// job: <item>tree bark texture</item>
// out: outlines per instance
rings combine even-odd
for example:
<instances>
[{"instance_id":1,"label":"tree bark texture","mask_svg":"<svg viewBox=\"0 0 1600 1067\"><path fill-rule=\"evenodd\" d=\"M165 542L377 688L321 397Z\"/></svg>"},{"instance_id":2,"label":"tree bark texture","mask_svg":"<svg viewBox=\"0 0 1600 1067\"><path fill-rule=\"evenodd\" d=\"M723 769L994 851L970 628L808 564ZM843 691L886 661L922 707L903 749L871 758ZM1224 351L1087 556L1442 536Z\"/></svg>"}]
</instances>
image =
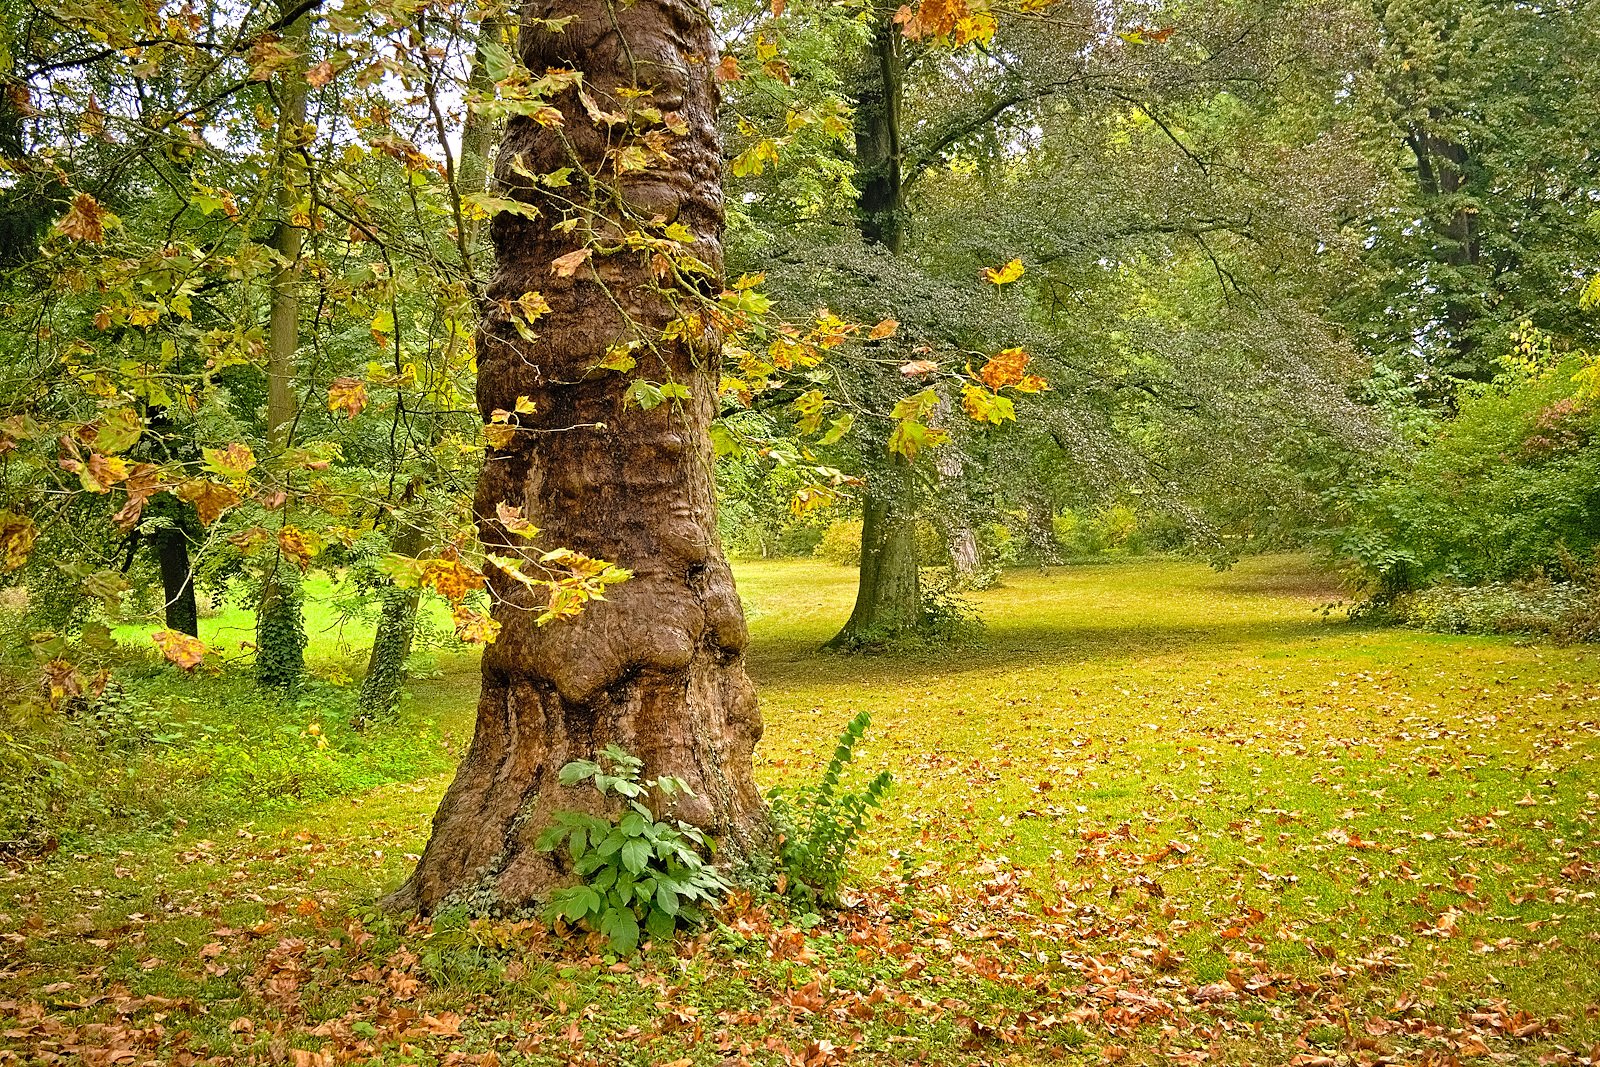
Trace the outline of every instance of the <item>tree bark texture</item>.
<instances>
[{"instance_id":1,"label":"tree bark texture","mask_svg":"<svg viewBox=\"0 0 1600 1067\"><path fill-rule=\"evenodd\" d=\"M190 561L187 536L181 528L170 526L159 530L154 537L163 590L165 624L167 628L198 638L198 607Z\"/></svg>"},{"instance_id":2,"label":"tree bark texture","mask_svg":"<svg viewBox=\"0 0 1600 1067\"><path fill-rule=\"evenodd\" d=\"M887 641L924 623L916 540L914 486L908 462L897 456L869 491L863 506L862 550L857 598L851 614L842 630L827 643L830 648L851 648Z\"/></svg>"},{"instance_id":3,"label":"tree bark texture","mask_svg":"<svg viewBox=\"0 0 1600 1067\"><path fill-rule=\"evenodd\" d=\"M495 617L504 627L483 658L481 695L474 740L435 816L432 836L414 874L388 902L427 913L451 898L482 909L512 908L538 900L569 877L557 856L535 850L534 841L558 810L594 810L599 798L587 785L568 790L556 780L560 767L615 743L642 759L647 776L679 776L695 795L657 806L708 831L724 859L766 852L771 843L766 811L752 776L752 751L762 731L754 690L743 668L747 631L733 579L716 538L709 424L715 412L720 340L709 326L661 340L693 296L645 253L620 249L627 234L677 221L694 235L690 251L713 270L704 292L721 288L723 211L714 76L717 54L708 9L698 0L537 0L526 7L519 48L530 71L560 68L581 71L584 91L600 111L624 113L629 96L682 119L688 132L667 139L669 158L619 173L617 153L651 129L594 121L574 88L550 99L565 121L550 129L524 117L509 120L496 165L501 188L538 208L537 218L502 213L490 228L499 258L478 340L478 401L485 418L526 396L535 406L508 447L489 450L474 502L481 536L489 550L512 555L520 543L497 520L497 505L515 507L542 530L539 545L563 546L628 567L635 574L573 619L536 626L543 597L494 571ZM535 343L520 339L501 304L540 291L550 306ZM686 385L691 397L644 410L625 395L633 376ZM636 371L624 375L595 367L611 345L641 340ZM549 192L517 174L517 162L534 175L574 167L573 186ZM552 261L588 247L593 255L570 277L552 269ZM543 22L571 17L559 33Z\"/></svg>"}]
</instances>

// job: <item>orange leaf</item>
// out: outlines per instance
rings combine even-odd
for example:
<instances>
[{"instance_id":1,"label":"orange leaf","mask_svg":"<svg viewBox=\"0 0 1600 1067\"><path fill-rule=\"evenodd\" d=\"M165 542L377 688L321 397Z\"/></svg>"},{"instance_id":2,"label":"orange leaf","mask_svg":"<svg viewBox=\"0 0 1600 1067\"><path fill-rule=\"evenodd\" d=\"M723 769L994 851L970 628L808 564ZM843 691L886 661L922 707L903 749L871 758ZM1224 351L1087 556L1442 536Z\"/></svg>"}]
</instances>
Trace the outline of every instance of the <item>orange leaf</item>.
<instances>
[{"instance_id":1,"label":"orange leaf","mask_svg":"<svg viewBox=\"0 0 1600 1067\"><path fill-rule=\"evenodd\" d=\"M871 340L883 339L894 335L898 328L899 322L893 318L885 318L872 328L868 335Z\"/></svg>"},{"instance_id":2,"label":"orange leaf","mask_svg":"<svg viewBox=\"0 0 1600 1067\"><path fill-rule=\"evenodd\" d=\"M589 248L585 247L556 258L551 263L552 274L561 277L572 277L582 264L590 258L593 251Z\"/></svg>"},{"instance_id":3,"label":"orange leaf","mask_svg":"<svg viewBox=\"0 0 1600 1067\"><path fill-rule=\"evenodd\" d=\"M104 239L104 224L108 214L93 197L85 193L77 193L69 211L57 224L58 231L71 239L92 243L102 243Z\"/></svg>"},{"instance_id":4,"label":"orange leaf","mask_svg":"<svg viewBox=\"0 0 1600 1067\"><path fill-rule=\"evenodd\" d=\"M365 407L368 399L365 384L359 379L351 377L341 377L330 384L328 405L331 412L345 412L349 418L354 419Z\"/></svg>"},{"instance_id":5,"label":"orange leaf","mask_svg":"<svg viewBox=\"0 0 1600 1067\"><path fill-rule=\"evenodd\" d=\"M164 628L152 634L152 639L167 660L186 670L191 670L200 665L207 650L205 643L199 639L180 632Z\"/></svg>"},{"instance_id":6,"label":"orange leaf","mask_svg":"<svg viewBox=\"0 0 1600 1067\"><path fill-rule=\"evenodd\" d=\"M736 55L728 54L723 56L716 70L716 80L725 83L740 80L743 76Z\"/></svg>"},{"instance_id":7,"label":"orange leaf","mask_svg":"<svg viewBox=\"0 0 1600 1067\"><path fill-rule=\"evenodd\" d=\"M984 383L992 390L996 391L1008 385L1015 385L1023 381L1025 377L1024 371L1030 360L1029 356L1022 348L1010 348L1002 351L988 361L979 373Z\"/></svg>"}]
</instances>

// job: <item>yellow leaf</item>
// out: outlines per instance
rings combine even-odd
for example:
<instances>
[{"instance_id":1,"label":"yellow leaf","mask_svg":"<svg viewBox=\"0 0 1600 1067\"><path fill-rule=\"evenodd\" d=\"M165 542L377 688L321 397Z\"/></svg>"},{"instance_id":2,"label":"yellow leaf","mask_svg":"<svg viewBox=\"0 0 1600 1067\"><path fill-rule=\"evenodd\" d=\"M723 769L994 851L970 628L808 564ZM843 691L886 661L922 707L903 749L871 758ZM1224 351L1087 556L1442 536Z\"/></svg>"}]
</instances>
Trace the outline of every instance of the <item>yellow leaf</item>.
<instances>
[{"instance_id":1,"label":"yellow leaf","mask_svg":"<svg viewBox=\"0 0 1600 1067\"><path fill-rule=\"evenodd\" d=\"M988 281L998 286L1003 285L1017 281L1025 272L1025 267L1020 259L1013 259L1002 267L996 268L984 267L982 273L983 277Z\"/></svg>"}]
</instances>

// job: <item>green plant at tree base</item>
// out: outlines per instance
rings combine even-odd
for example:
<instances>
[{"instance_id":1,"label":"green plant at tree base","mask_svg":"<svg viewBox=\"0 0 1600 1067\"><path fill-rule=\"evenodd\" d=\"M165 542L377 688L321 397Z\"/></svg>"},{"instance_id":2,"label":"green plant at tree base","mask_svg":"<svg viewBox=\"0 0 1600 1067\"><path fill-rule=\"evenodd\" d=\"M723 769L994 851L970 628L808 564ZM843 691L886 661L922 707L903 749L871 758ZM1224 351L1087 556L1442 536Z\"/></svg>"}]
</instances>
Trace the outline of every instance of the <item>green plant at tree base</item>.
<instances>
[{"instance_id":1,"label":"green plant at tree base","mask_svg":"<svg viewBox=\"0 0 1600 1067\"><path fill-rule=\"evenodd\" d=\"M864 827L868 810L880 807L894 781L891 772L882 771L857 792L840 791L840 779L872 719L864 710L848 723L818 784L791 790L776 787L768 793L773 817L781 833L781 857L789 883L786 888L793 896L812 902L836 903L850 855Z\"/></svg>"},{"instance_id":2,"label":"green plant at tree base","mask_svg":"<svg viewBox=\"0 0 1600 1067\"><path fill-rule=\"evenodd\" d=\"M603 797L619 796L627 802L622 812L609 818L580 812L560 811L536 843L539 849L553 852L564 844L580 883L554 892L546 909L546 919L554 924L560 918L603 934L618 953L631 953L638 945L642 929L655 939L670 938L680 925L700 925L707 919L701 905L713 904L730 886L698 850L712 847L699 830L681 821L659 821L644 800L652 790L668 797L693 794L682 781L669 775L641 781L642 761L613 744L600 754L606 765L590 760L571 761L560 770L560 782L569 787L588 780Z\"/></svg>"}]
</instances>

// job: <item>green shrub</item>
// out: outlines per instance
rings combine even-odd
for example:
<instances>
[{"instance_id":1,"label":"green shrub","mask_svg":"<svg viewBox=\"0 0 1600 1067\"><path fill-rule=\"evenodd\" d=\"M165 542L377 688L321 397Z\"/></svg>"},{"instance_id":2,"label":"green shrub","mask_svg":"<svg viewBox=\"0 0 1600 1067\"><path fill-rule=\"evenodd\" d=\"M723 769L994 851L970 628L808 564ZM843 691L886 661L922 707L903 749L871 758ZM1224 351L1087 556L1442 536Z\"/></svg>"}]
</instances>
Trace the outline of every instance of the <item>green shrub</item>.
<instances>
[{"instance_id":1,"label":"green shrub","mask_svg":"<svg viewBox=\"0 0 1600 1067\"><path fill-rule=\"evenodd\" d=\"M869 809L880 807L894 780L887 770L874 777L859 792L841 790L841 779L871 721L869 713L861 712L846 727L817 785L790 789L776 787L768 793L773 817L781 835L781 857L791 894L808 902L835 903L847 870L849 857L859 838Z\"/></svg>"},{"instance_id":2,"label":"green shrub","mask_svg":"<svg viewBox=\"0 0 1600 1067\"><path fill-rule=\"evenodd\" d=\"M1473 585L1563 574L1568 554L1587 556L1600 541L1600 446L1595 436L1600 416L1572 399L1575 361L1538 374L1512 373L1491 385L1463 394L1455 419L1433 423L1424 440L1387 475L1349 488L1341 501L1346 520L1329 539L1333 552L1353 565L1358 586L1382 599L1437 584Z\"/></svg>"},{"instance_id":3,"label":"green shrub","mask_svg":"<svg viewBox=\"0 0 1600 1067\"><path fill-rule=\"evenodd\" d=\"M554 892L546 912L547 919L578 923L605 936L617 952L631 953L638 944L642 928L657 940L670 937L680 925L699 925L706 920L700 905L709 905L725 894L729 886L698 850L710 847L700 831L682 821L659 821L644 801L652 789L666 796L691 795L682 781L666 775L641 782L642 761L611 744L602 755L606 765L586 760L569 762L560 770L560 782L569 787L588 780L604 798L621 797L625 803L621 813L608 818L581 812L559 812L537 842L537 848L552 852L564 846L581 883Z\"/></svg>"},{"instance_id":4,"label":"green shrub","mask_svg":"<svg viewBox=\"0 0 1600 1067\"><path fill-rule=\"evenodd\" d=\"M861 561L862 522L858 519L836 520L827 527L813 550L813 555L840 566L858 567Z\"/></svg>"},{"instance_id":5,"label":"green shrub","mask_svg":"<svg viewBox=\"0 0 1600 1067\"><path fill-rule=\"evenodd\" d=\"M1406 624L1435 632L1465 634L1547 634L1566 642L1590 642L1600 638L1600 592L1573 582L1555 582L1542 578L1518 582L1498 582L1469 587L1448 583L1398 596L1391 605L1390 611Z\"/></svg>"}]
</instances>

